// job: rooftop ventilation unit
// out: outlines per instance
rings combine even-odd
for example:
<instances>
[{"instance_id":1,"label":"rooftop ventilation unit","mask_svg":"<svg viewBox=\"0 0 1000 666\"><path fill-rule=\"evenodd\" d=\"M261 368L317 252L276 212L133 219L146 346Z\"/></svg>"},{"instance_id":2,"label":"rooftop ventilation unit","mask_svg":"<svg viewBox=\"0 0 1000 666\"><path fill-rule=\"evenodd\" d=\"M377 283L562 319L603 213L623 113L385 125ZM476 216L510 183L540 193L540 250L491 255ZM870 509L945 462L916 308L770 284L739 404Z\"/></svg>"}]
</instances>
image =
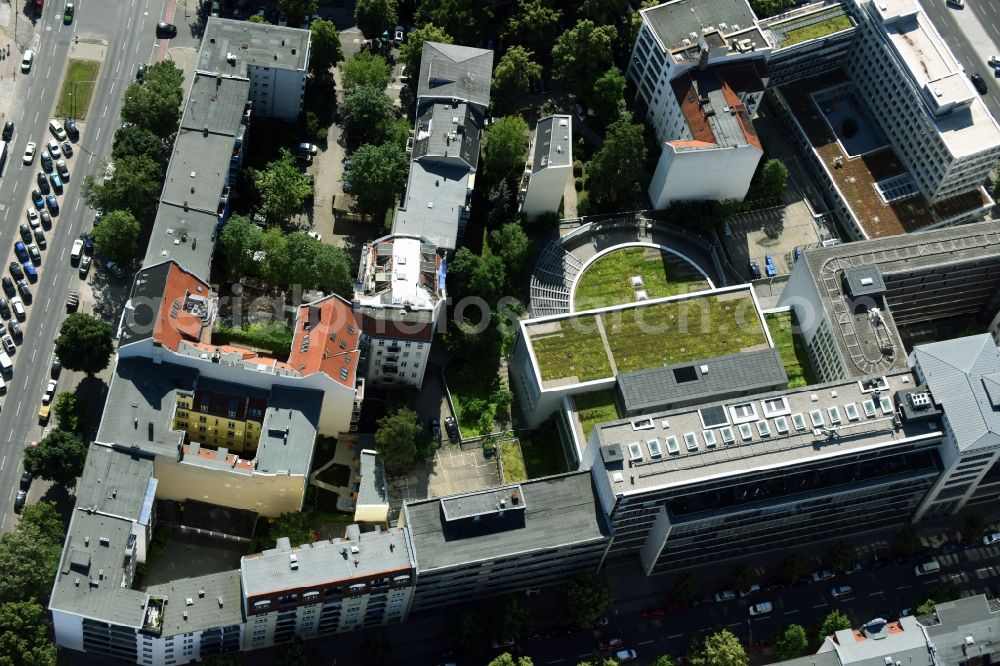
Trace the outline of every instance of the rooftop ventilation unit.
<instances>
[{"instance_id":1,"label":"rooftop ventilation unit","mask_svg":"<svg viewBox=\"0 0 1000 666\"><path fill-rule=\"evenodd\" d=\"M932 403L929 393L923 392L925 393L911 393L909 396L912 406L916 409L923 409L929 407Z\"/></svg>"}]
</instances>

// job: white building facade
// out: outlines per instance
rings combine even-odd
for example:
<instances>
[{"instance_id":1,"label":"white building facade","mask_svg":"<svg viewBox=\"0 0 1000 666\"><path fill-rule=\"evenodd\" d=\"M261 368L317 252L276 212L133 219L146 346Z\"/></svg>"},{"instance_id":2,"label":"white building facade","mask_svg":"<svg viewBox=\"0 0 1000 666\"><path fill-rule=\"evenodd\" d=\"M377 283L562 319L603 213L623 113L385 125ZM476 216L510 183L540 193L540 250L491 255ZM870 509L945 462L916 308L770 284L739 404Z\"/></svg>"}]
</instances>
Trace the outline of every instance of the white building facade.
<instances>
[{"instance_id":1,"label":"white building facade","mask_svg":"<svg viewBox=\"0 0 1000 666\"><path fill-rule=\"evenodd\" d=\"M568 115L555 115L540 119L536 126L529 152L529 162L526 166L520 194L522 198L521 210L531 220L545 213L558 213L565 188L572 175L572 117Z\"/></svg>"}]
</instances>

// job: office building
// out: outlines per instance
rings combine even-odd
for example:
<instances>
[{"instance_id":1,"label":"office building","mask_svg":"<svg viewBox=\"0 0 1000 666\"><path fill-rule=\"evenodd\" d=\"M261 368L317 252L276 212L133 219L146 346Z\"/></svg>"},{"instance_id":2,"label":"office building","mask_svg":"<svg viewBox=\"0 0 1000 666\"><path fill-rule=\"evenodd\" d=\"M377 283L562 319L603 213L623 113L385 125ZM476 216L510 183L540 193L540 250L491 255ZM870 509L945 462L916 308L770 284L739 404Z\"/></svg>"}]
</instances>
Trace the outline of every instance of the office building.
<instances>
[{"instance_id":1,"label":"office building","mask_svg":"<svg viewBox=\"0 0 1000 666\"><path fill-rule=\"evenodd\" d=\"M573 163L572 150L572 115L552 115L539 120L535 128L529 152L529 159L522 177L520 194L521 210L529 219L534 219L543 214L557 213L560 209L564 191L572 176Z\"/></svg>"},{"instance_id":2,"label":"office building","mask_svg":"<svg viewBox=\"0 0 1000 666\"><path fill-rule=\"evenodd\" d=\"M397 234L380 238L363 246L352 306L362 332L360 343L363 358L360 371L371 384L421 386L426 372L431 345L446 304L446 262L428 238Z\"/></svg>"},{"instance_id":3,"label":"office building","mask_svg":"<svg viewBox=\"0 0 1000 666\"><path fill-rule=\"evenodd\" d=\"M401 519L411 536L416 555L417 584L412 610L426 610L477 599L566 582L582 574L596 572L607 547L609 531L596 504L590 478L586 472L574 472L447 497L407 502L403 506Z\"/></svg>"},{"instance_id":4,"label":"office building","mask_svg":"<svg viewBox=\"0 0 1000 666\"><path fill-rule=\"evenodd\" d=\"M767 59L770 87L775 87L821 74L839 68L842 64L855 39L856 25L844 4L839 0L822 0L797 6L781 14L758 21L758 26L773 48Z\"/></svg>"}]
</instances>

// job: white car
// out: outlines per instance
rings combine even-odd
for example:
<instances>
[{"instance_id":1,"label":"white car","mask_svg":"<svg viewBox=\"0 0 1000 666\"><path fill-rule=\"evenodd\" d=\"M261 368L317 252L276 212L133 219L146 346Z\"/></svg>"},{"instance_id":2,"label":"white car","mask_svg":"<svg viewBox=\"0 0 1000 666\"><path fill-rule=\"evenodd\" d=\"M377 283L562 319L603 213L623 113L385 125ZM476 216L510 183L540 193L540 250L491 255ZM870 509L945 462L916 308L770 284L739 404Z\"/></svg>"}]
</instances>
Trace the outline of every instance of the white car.
<instances>
[{"instance_id":1,"label":"white car","mask_svg":"<svg viewBox=\"0 0 1000 666\"><path fill-rule=\"evenodd\" d=\"M32 67L33 59L33 51L30 49L26 49L23 54L21 69L22 73L28 73Z\"/></svg>"},{"instance_id":2,"label":"white car","mask_svg":"<svg viewBox=\"0 0 1000 666\"><path fill-rule=\"evenodd\" d=\"M845 586L836 586L831 590L831 594L834 599L839 597L848 595L852 593L852 587L844 585Z\"/></svg>"},{"instance_id":3,"label":"white car","mask_svg":"<svg viewBox=\"0 0 1000 666\"><path fill-rule=\"evenodd\" d=\"M25 152L23 158L23 163L26 165L31 165L34 159L36 151L36 142L29 142L26 146Z\"/></svg>"},{"instance_id":4,"label":"white car","mask_svg":"<svg viewBox=\"0 0 1000 666\"><path fill-rule=\"evenodd\" d=\"M819 582L833 578L835 575L832 571L828 570L819 570L821 571L816 571L811 574L811 578L813 582Z\"/></svg>"},{"instance_id":5,"label":"white car","mask_svg":"<svg viewBox=\"0 0 1000 666\"><path fill-rule=\"evenodd\" d=\"M50 139L47 145L48 150L52 157L57 159L61 156L61 152L60 145L58 141L54 139Z\"/></svg>"},{"instance_id":6,"label":"white car","mask_svg":"<svg viewBox=\"0 0 1000 666\"><path fill-rule=\"evenodd\" d=\"M55 119L51 119L49 126L50 131L53 135L59 141L64 141L68 138L65 130L61 124Z\"/></svg>"},{"instance_id":7,"label":"white car","mask_svg":"<svg viewBox=\"0 0 1000 666\"><path fill-rule=\"evenodd\" d=\"M73 242L71 252L71 262L78 261L80 257L83 250L84 243L82 239L78 239Z\"/></svg>"},{"instance_id":8,"label":"white car","mask_svg":"<svg viewBox=\"0 0 1000 666\"><path fill-rule=\"evenodd\" d=\"M761 586L755 583L751 585L747 589L739 591L739 596L742 598L749 596L761 590Z\"/></svg>"},{"instance_id":9,"label":"white car","mask_svg":"<svg viewBox=\"0 0 1000 666\"><path fill-rule=\"evenodd\" d=\"M773 606L771 602L765 602L761 602L754 605L749 608L749 616L757 616L769 614L773 611Z\"/></svg>"},{"instance_id":10,"label":"white car","mask_svg":"<svg viewBox=\"0 0 1000 666\"><path fill-rule=\"evenodd\" d=\"M995 543L1000 542L1000 532L994 532L985 535L982 540L983 545L991 545Z\"/></svg>"},{"instance_id":11,"label":"white car","mask_svg":"<svg viewBox=\"0 0 1000 666\"><path fill-rule=\"evenodd\" d=\"M714 594L714 601L719 602L728 601L736 598L736 593L730 590L725 590Z\"/></svg>"},{"instance_id":12,"label":"white car","mask_svg":"<svg viewBox=\"0 0 1000 666\"><path fill-rule=\"evenodd\" d=\"M49 404L53 400L56 391L57 381L50 379L48 382L47 387L42 399L42 404L45 405Z\"/></svg>"},{"instance_id":13,"label":"white car","mask_svg":"<svg viewBox=\"0 0 1000 666\"><path fill-rule=\"evenodd\" d=\"M322 239L322 235L317 232L313 231L308 231L307 234L309 236L317 241L321 241Z\"/></svg>"}]
</instances>

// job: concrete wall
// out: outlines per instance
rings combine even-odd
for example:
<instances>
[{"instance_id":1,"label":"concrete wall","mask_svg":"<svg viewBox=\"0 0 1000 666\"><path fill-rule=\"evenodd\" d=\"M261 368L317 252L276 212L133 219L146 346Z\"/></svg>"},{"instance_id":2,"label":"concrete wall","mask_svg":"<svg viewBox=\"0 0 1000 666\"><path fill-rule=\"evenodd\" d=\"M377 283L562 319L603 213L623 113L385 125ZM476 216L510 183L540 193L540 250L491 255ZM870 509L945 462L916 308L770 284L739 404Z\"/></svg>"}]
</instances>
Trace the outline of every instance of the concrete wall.
<instances>
[{"instance_id":1,"label":"concrete wall","mask_svg":"<svg viewBox=\"0 0 1000 666\"><path fill-rule=\"evenodd\" d=\"M62 611L52 610L52 616L55 639L55 643L60 647L73 650L82 651L83 647L82 625L83 619L80 615L68 613Z\"/></svg>"},{"instance_id":2,"label":"concrete wall","mask_svg":"<svg viewBox=\"0 0 1000 666\"><path fill-rule=\"evenodd\" d=\"M251 90L250 98L253 102L253 111L255 115L286 120L295 120L301 112L306 78L306 70L301 71L259 67L252 65L250 69Z\"/></svg>"},{"instance_id":3,"label":"concrete wall","mask_svg":"<svg viewBox=\"0 0 1000 666\"><path fill-rule=\"evenodd\" d=\"M572 174L572 163L562 167L546 167L534 173L530 176L524 201L521 209L530 220L542 214L558 212L566 184Z\"/></svg>"},{"instance_id":4,"label":"concrete wall","mask_svg":"<svg viewBox=\"0 0 1000 666\"><path fill-rule=\"evenodd\" d=\"M671 144L665 143L649 187L648 192L654 208L660 210L668 208L675 201L696 201L700 200L739 201L745 197L758 163L763 154L760 149L749 145L730 148L711 148L678 151Z\"/></svg>"}]
</instances>

